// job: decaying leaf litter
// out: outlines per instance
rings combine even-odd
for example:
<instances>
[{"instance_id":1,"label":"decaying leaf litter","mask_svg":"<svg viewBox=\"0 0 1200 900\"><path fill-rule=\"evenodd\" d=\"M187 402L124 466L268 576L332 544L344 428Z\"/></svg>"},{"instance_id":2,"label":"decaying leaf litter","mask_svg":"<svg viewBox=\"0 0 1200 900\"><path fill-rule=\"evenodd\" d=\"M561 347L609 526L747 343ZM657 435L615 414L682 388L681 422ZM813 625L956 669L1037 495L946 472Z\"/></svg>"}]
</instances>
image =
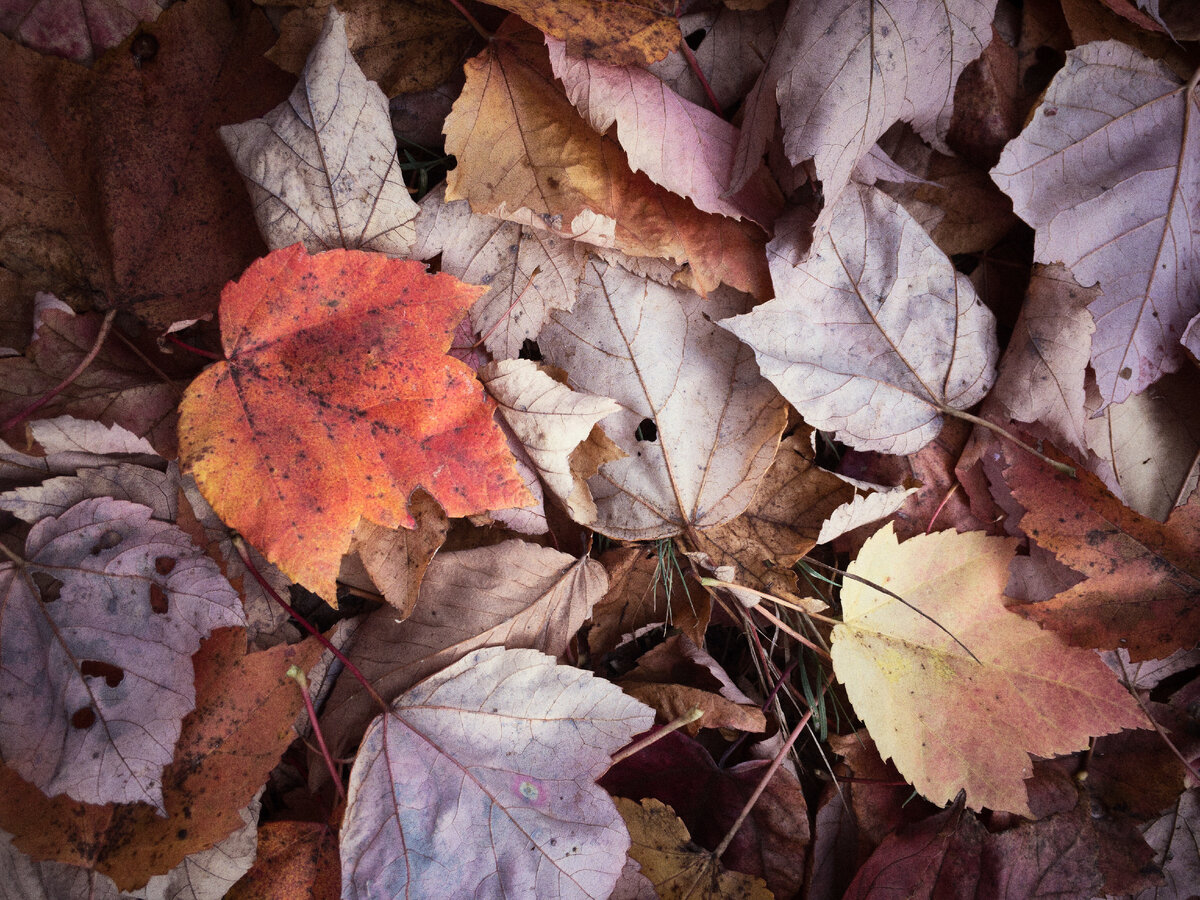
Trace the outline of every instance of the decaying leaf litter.
<instances>
[{"instance_id":1,"label":"decaying leaf litter","mask_svg":"<svg viewBox=\"0 0 1200 900\"><path fill-rule=\"evenodd\" d=\"M1185 4L1092 0L702 4L688 10L589 3L227 5L207 0L119 8L85 19L50 0L6 15L2 259L0 508L6 512L0 611L0 821L5 889L24 897L153 896L864 896L945 892L1180 897L1195 894L1197 646L1197 331L1197 13Z\"/></svg>"}]
</instances>

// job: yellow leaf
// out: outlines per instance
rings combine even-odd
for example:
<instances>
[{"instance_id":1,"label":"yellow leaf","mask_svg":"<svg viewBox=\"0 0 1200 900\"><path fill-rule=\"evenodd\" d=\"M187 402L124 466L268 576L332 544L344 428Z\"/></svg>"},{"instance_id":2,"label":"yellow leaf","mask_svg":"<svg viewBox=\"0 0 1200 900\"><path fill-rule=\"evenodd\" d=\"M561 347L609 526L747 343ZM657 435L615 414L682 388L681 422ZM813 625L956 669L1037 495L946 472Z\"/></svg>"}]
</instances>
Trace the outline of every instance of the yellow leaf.
<instances>
[{"instance_id":1,"label":"yellow leaf","mask_svg":"<svg viewBox=\"0 0 1200 900\"><path fill-rule=\"evenodd\" d=\"M1032 774L1031 754L1046 757L1086 748L1089 737L1149 725L1135 702L1093 652L1066 646L1059 638L1005 608L1002 597L1016 540L988 536L981 532L922 535L899 544L890 523L866 542L849 572L897 594L927 617L877 589L847 578L842 593L844 621L832 633L834 670L884 758L890 758L914 787L934 803L947 803L965 789L967 805L1030 815L1024 780Z\"/></svg>"}]
</instances>

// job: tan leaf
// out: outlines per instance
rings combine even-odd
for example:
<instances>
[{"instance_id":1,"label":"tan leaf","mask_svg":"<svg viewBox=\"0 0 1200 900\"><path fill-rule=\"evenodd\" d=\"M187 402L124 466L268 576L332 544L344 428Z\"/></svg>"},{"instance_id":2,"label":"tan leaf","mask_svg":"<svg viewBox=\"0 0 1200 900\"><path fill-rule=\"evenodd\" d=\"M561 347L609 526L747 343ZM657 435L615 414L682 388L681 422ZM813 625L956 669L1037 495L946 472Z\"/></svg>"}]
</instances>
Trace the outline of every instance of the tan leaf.
<instances>
[{"instance_id":1,"label":"tan leaf","mask_svg":"<svg viewBox=\"0 0 1200 900\"><path fill-rule=\"evenodd\" d=\"M549 4L533 0L503 0L495 5L512 12L542 31L567 42L568 49L574 54L603 60L616 65L644 65L661 59L677 47L682 37L675 16L675 5L664 0L633 0L618 3L611 0L573 0L569 3Z\"/></svg>"},{"instance_id":2,"label":"tan leaf","mask_svg":"<svg viewBox=\"0 0 1200 900\"><path fill-rule=\"evenodd\" d=\"M584 478L573 470L570 459L572 453L588 436L597 422L621 409L617 401L571 390L538 369L537 364L528 360L503 360L486 365L477 375L498 404L500 414L521 442L541 478L577 522L588 525L596 516L596 507Z\"/></svg>"},{"instance_id":3,"label":"tan leaf","mask_svg":"<svg viewBox=\"0 0 1200 900\"><path fill-rule=\"evenodd\" d=\"M441 270L469 283L487 285L488 291L471 307L471 324L493 356L500 359L516 359L525 340L535 339L554 309L570 309L575 300L585 260L585 245L558 237L545 230L472 213L466 201L445 202L444 184L421 199L413 258L428 260L441 253Z\"/></svg>"},{"instance_id":4,"label":"tan leaf","mask_svg":"<svg viewBox=\"0 0 1200 900\"><path fill-rule=\"evenodd\" d=\"M357 634L349 655L385 699L394 698L422 679L480 647L501 644L510 648L528 647L559 656L608 586L602 565L587 558L578 560L550 549L514 540L493 546L436 555L421 584L420 599L409 618L401 621L390 607L372 613ZM354 679L339 679L322 715L322 727L335 754L351 748L378 709Z\"/></svg>"},{"instance_id":5,"label":"tan leaf","mask_svg":"<svg viewBox=\"0 0 1200 900\"><path fill-rule=\"evenodd\" d=\"M615 802L628 827L632 844L629 853L641 866L643 874L652 882L658 897L664 900L768 900L774 896L760 878L724 870L719 861L692 841L686 826L667 805L653 798L636 801L618 797Z\"/></svg>"},{"instance_id":6,"label":"tan leaf","mask_svg":"<svg viewBox=\"0 0 1200 900\"><path fill-rule=\"evenodd\" d=\"M312 253L335 248L373 250L395 256L406 256L416 235L413 222L418 210L402 180L386 98L376 84L367 80L349 52L343 16L331 6L320 37L290 98L262 118L220 128L221 135L250 192L260 230L271 249L279 249L300 242Z\"/></svg>"},{"instance_id":7,"label":"tan leaf","mask_svg":"<svg viewBox=\"0 0 1200 900\"><path fill-rule=\"evenodd\" d=\"M1024 132L1007 146L991 177L1013 199L1015 212L1036 229L1035 260L1045 263L1062 262L1081 286L1100 285L1100 294L1089 307L1096 324L1090 356L1104 403L1120 402L1180 366L1185 357L1179 342L1189 321L1200 309L1200 266L1192 221L1200 196L1200 115L1194 108L1199 102L1162 63L1152 61L1126 45L1108 41L1068 51L1066 67L1058 72Z\"/></svg>"},{"instance_id":8,"label":"tan leaf","mask_svg":"<svg viewBox=\"0 0 1200 900\"><path fill-rule=\"evenodd\" d=\"M813 427L834 431L838 439L857 448L905 455L919 449L938 435L946 408L964 410L981 401L991 385L998 353L993 316L964 277L900 205L875 188L852 184L828 210L828 229L817 231L808 257L795 266L788 259L807 234L794 218L782 220L769 247L771 272L779 298L720 324L754 348L759 367Z\"/></svg>"},{"instance_id":9,"label":"tan leaf","mask_svg":"<svg viewBox=\"0 0 1200 900\"><path fill-rule=\"evenodd\" d=\"M689 202L631 171L619 144L593 131L564 97L553 75L540 36L528 29L503 31L488 49L467 63L467 82L445 125L447 151L457 156L457 167L447 175L447 200L469 199L473 210L619 250L633 256L670 259L690 265L696 284L706 293L722 282L760 297L769 296L769 281L762 255L763 233L754 225L699 211Z\"/></svg>"},{"instance_id":10,"label":"tan leaf","mask_svg":"<svg viewBox=\"0 0 1200 900\"><path fill-rule=\"evenodd\" d=\"M1149 725L1132 698L1094 653L1072 648L1004 607L1002 595L1016 541L975 532L921 535L899 545L889 524L868 540L848 572L886 588L923 613L859 581L847 579L842 587L843 623L835 627L831 636L834 670L885 759L890 757L913 786L934 803L945 804L965 789L967 806L1031 815L1023 781L1033 773L1030 755L1049 756L1085 748L1089 737Z\"/></svg>"},{"instance_id":11,"label":"tan leaf","mask_svg":"<svg viewBox=\"0 0 1200 900\"><path fill-rule=\"evenodd\" d=\"M709 320L744 308L744 296L728 291L716 292L706 301L689 292L665 287L592 259L588 264L578 300L570 313L556 312L538 340L545 360L567 371L572 388L614 398L621 408L600 423L606 434L627 456L604 465L589 483L599 513L593 528L617 539L644 540L713 527L734 518L749 504L757 484L773 457L787 417L783 401L755 369L750 353Z\"/></svg>"}]
</instances>

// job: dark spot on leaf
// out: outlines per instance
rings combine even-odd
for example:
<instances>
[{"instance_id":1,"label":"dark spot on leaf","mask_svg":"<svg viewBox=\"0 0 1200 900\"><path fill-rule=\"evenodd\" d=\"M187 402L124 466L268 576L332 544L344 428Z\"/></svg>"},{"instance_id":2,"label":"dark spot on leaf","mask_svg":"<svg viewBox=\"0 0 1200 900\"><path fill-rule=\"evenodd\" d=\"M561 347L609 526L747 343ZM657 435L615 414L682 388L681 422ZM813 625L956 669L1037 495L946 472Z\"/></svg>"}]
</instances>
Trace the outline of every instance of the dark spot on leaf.
<instances>
[{"instance_id":1,"label":"dark spot on leaf","mask_svg":"<svg viewBox=\"0 0 1200 900\"><path fill-rule=\"evenodd\" d=\"M70 720L73 727L81 730L89 728L95 723L96 719L95 713L90 706L79 709L72 715Z\"/></svg>"},{"instance_id":2,"label":"dark spot on leaf","mask_svg":"<svg viewBox=\"0 0 1200 900\"><path fill-rule=\"evenodd\" d=\"M1127 366L1121 369L1118 373L1118 377L1122 379L1127 380L1132 377L1132 372L1131 368Z\"/></svg>"},{"instance_id":3,"label":"dark spot on leaf","mask_svg":"<svg viewBox=\"0 0 1200 900\"><path fill-rule=\"evenodd\" d=\"M106 662L97 660L84 660L80 667L81 674L85 677L104 677L109 688L115 688L121 683L124 677L124 672L122 668Z\"/></svg>"},{"instance_id":4,"label":"dark spot on leaf","mask_svg":"<svg viewBox=\"0 0 1200 900\"><path fill-rule=\"evenodd\" d=\"M104 532L90 551L92 555L97 555L106 550L116 547L122 541L122 536L119 532L112 530Z\"/></svg>"},{"instance_id":5,"label":"dark spot on leaf","mask_svg":"<svg viewBox=\"0 0 1200 900\"><path fill-rule=\"evenodd\" d=\"M135 36L130 46L130 53L132 57L134 68L139 69L145 64L151 62L156 58L159 48L159 41L153 34L142 32Z\"/></svg>"},{"instance_id":6,"label":"dark spot on leaf","mask_svg":"<svg viewBox=\"0 0 1200 900\"><path fill-rule=\"evenodd\" d=\"M43 602L48 603L53 602L59 599L61 592L62 582L47 573L41 572L33 572L32 579L37 587Z\"/></svg>"},{"instance_id":7,"label":"dark spot on leaf","mask_svg":"<svg viewBox=\"0 0 1200 900\"><path fill-rule=\"evenodd\" d=\"M546 181L547 185L550 189L555 190L559 189L560 183L557 179L552 176L547 176Z\"/></svg>"},{"instance_id":8,"label":"dark spot on leaf","mask_svg":"<svg viewBox=\"0 0 1200 900\"><path fill-rule=\"evenodd\" d=\"M167 593L157 583L152 583L150 589L150 604L153 611L158 614L167 614L169 607Z\"/></svg>"},{"instance_id":9,"label":"dark spot on leaf","mask_svg":"<svg viewBox=\"0 0 1200 900\"><path fill-rule=\"evenodd\" d=\"M656 424L651 418L644 418L635 431L634 436L636 440L641 441L656 442L658 434Z\"/></svg>"},{"instance_id":10,"label":"dark spot on leaf","mask_svg":"<svg viewBox=\"0 0 1200 900\"><path fill-rule=\"evenodd\" d=\"M172 572L176 564L176 560L168 556L160 556L155 559L155 569L161 575L167 575Z\"/></svg>"},{"instance_id":11,"label":"dark spot on leaf","mask_svg":"<svg viewBox=\"0 0 1200 900\"><path fill-rule=\"evenodd\" d=\"M177 830L177 840L185 840L188 836L188 829L182 828Z\"/></svg>"}]
</instances>

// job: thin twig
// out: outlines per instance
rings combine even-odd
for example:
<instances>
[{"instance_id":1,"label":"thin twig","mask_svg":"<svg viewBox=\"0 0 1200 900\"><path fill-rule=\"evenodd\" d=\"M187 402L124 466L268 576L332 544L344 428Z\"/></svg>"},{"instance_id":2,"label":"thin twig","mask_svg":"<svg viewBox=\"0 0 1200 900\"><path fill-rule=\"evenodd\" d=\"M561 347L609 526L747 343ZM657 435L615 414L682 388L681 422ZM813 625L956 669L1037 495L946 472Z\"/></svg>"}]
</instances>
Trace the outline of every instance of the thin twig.
<instances>
[{"instance_id":1,"label":"thin twig","mask_svg":"<svg viewBox=\"0 0 1200 900\"><path fill-rule=\"evenodd\" d=\"M611 758L614 765L642 750L663 738L670 733L700 719L704 714L699 708L694 706L666 725L644 738L620 750Z\"/></svg>"},{"instance_id":2,"label":"thin twig","mask_svg":"<svg viewBox=\"0 0 1200 900\"><path fill-rule=\"evenodd\" d=\"M243 538L239 535L234 535L233 543L242 561L255 579L274 601L294 619L327 650L331 652L360 683L368 694L387 714L391 708L377 692L363 673L336 647L318 630L281 597L263 577L249 556L248 549Z\"/></svg>"},{"instance_id":3,"label":"thin twig","mask_svg":"<svg viewBox=\"0 0 1200 900\"><path fill-rule=\"evenodd\" d=\"M458 0L447 0L468 22L484 40L489 41L492 39L492 34L485 29L465 8Z\"/></svg>"},{"instance_id":4,"label":"thin twig","mask_svg":"<svg viewBox=\"0 0 1200 900\"><path fill-rule=\"evenodd\" d=\"M941 411L945 413L990 430L1020 447L1056 469L1072 478L1076 477L1076 471L1074 467L1051 458L1035 448L1021 440L1001 426L969 413L949 407L941 407Z\"/></svg>"},{"instance_id":5,"label":"thin twig","mask_svg":"<svg viewBox=\"0 0 1200 900\"><path fill-rule=\"evenodd\" d=\"M110 331L116 316L116 309L112 308L105 314L96 338L91 348L72 372L54 388L0 426L0 431L8 431L50 402L77 379L95 359Z\"/></svg>"},{"instance_id":6,"label":"thin twig","mask_svg":"<svg viewBox=\"0 0 1200 900\"><path fill-rule=\"evenodd\" d=\"M298 667L292 664L287 671L287 676L297 682L319 749L324 760L338 795L339 799L345 799L345 793L341 783L341 778L326 744L310 694L306 674Z\"/></svg>"},{"instance_id":7,"label":"thin twig","mask_svg":"<svg viewBox=\"0 0 1200 900\"><path fill-rule=\"evenodd\" d=\"M1149 712L1135 687L1132 684L1125 669L1124 663L1118 651L1115 655L1121 670L1123 679L1126 687L1133 696L1139 707L1167 746L1181 762L1194 779L1200 782L1200 774L1184 756Z\"/></svg>"}]
</instances>

